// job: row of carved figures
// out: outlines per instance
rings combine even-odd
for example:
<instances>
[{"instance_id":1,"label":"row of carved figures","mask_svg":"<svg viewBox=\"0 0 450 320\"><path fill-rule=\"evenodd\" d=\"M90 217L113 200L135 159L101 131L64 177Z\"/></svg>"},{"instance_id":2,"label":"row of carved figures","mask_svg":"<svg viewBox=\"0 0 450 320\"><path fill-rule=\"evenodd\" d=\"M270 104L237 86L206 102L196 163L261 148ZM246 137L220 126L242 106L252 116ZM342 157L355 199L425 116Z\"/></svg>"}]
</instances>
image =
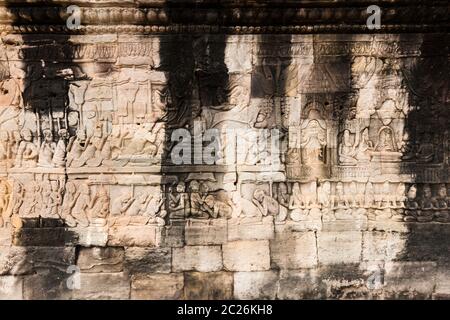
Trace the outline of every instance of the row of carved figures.
<instances>
[{"instance_id":1,"label":"row of carved figures","mask_svg":"<svg viewBox=\"0 0 450 320\"><path fill-rule=\"evenodd\" d=\"M26 185L16 181L12 185L5 181L0 181L0 225L11 224L21 225L20 219L37 218L63 219L68 227L86 226L144 225L148 224L164 226L167 219L201 219L260 218L271 215L279 222L290 220L295 221L332 220L358 220L366 217L371 220L382 220L430 222L450 222L450 198L446 183L433 186L429 184L407 186L403 183L385 183L347 183L326 181L317 186L317 182L303 183L276 183L271 188L266 185L252 185L249 199L238 191L212 190L207 182L191 180L188 189L183 181L164 190L157 187L149 188L145 187L135 192L128 186L119 186L120 196L111 198L109 186L92 185L87 182L42 179Z\"/></svg>"}]
</instances>

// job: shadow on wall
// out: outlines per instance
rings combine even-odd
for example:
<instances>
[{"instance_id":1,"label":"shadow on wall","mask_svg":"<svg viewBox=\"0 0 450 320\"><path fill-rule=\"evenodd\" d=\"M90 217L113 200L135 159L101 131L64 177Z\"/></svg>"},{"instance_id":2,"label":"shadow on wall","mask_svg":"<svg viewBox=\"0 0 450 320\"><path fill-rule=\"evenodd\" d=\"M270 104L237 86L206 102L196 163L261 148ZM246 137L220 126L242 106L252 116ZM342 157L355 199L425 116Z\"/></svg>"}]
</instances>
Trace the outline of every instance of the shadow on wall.
<instances>
[{"instance_id":1,"label":"shadow on wall","mask_svg":"<svg viewBox=\"0 0 450 320\"><path fill-rule=\"evenodd\" d=\"M46 141L57 143L59 139L67 139L64 129L72 136L76 131L68 126L68 101L69 83L84 76L79 65L73 62L75 48L69 41L70 36L66 34L32 34L22 33L2 36L3 43L11 48L18 49L20 61L8 61L11 68L13 63L15 68L23 73L21 102L18 106L20 115L16 132L26 129L32 130L32 142L40 148ZM66 281L70 275L67 271L69 267L76 264L76 250L77 234L64 228L64 220L49 217L53 214L43 206L37 214L37 206L32 218L22 217L22 227L14 230L12 237L13 246L8 248L7 258L12 262L9 273L23 276L23 298L28 299L67 299L71 297ZM55 185L62 196L67 178L65 173L53 175L47 174L24 173L17 170L13 173L9 172L9 178L15 187L20 184L23 192L12 197L14 214L19 214L22 206L32 206L33 202L27 194L35 193L35 197L43 197L41 201L48 200L48 189L42 189L44 184ZM26 22L26 15L21 12L27 8L16 8L13 2L5 4L12 12L15 20L11 25L20 25ZM54 2L46 12L52 18L59 16L61 4ZM61 24L65 26L65 21L61 16ZM29 4L29 6L39 6L39 4Z\"/></svg>"},{"instance_id":2,"label":"shadow on wall","mask_svg":"<svg viewBox=\"0 0 450 320\"><path fill-rule=\"evenodd\" d=\"M437 272L449 272L448 263L450 256L450 228L448 222L450 222L450 188L448 177L449 152L450 104L449 86L450 78L450 63L448 58L449 52L450 36L443 34L426 34L421 36L402 35L401 39L408 41L415 41L421 44L419 57L404 59L403 78L408 95L408 103L410 109L406 119L405 130L407 134L403 154L403 168L412 173L416 181L407 188L407 207L413 208L417 206L417 210L407 210L407 221L413 222L408 225L409 232L407 238L404 252L398 259L410 261L429 262L430 273ZM413 159L417 164L413 165L409 163Z\"/></svg>"}]
</instances>

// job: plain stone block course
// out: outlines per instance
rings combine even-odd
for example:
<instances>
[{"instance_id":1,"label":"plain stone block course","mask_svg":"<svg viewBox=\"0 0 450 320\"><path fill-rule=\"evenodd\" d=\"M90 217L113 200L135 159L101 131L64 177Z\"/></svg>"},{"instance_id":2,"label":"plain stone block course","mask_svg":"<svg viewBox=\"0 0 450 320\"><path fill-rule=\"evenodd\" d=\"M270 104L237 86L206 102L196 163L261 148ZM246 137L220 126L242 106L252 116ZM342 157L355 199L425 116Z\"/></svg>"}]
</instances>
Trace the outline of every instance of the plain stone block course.
<instances>
[{"instance_id":1,"label":"plain stone block course","mask_svg":"<svg viewBox=\"0 0 450 320\"><path fill-rule=\"evenodd\" d=\"M172 252L171 248L150 248L130 247L125 248L125 268L127 272L131 274L150 273L170 273L171 271Z\"/></svg>"},{"instance_id":2,"label":"plain stone block course","mask_svg":"<svg viewBox=\"0 0 450 320\"><path fill-rule=\"evenodd\" d=\"M317 266L317 254L316 237L314 232L294 232L286 234L277 234L276 238L270 241L270 251L273 268L290 269L312 268Z\"/></svg>"},{"instance_id":3,"label":"plain stone block course","mask_svg":"<svg viewBox=\"0 0 450 320\"><path fill-rule=\"evenodd\" d=\"M223 261L225 269L229 271L262 271L270 269L270 255L269 240L256 240L254 241L239 241L229 242L223 246Z\"/></svg>"},{"instance_id":4,"label":"plain stone block course","mask_svg":"<svg viewBox=\"0 0 450 320\"><path fill-rule=\"evenodd\" d=\"M184 290L185 294L185 299L192 300L227 300L233 298L233 273L229 272L210 272L206 273L200 272L185 272L185 286Z\"/></svg>"},{"instance_id":5,"label":"plain stone block course","mask_svg":"<svg viewBox=\"0 0 450 320\"><path fill-rule=\"evenodd\" d=\"M80 289L73 290L73 298L75 299L114 300L119 300L130 299L130 279L125 273L80 273Z\"/></svg>"},{"instance_id":6,"label":"plain stone block course","mask_svg":"<svg viewBox=\"0 0 450 320\"><path fill-rule=\"evenodd\" d=\"M239 300L258 299L275 299L277 293L278 279L278 272L274 271L255 271L251 272L234 272L234 298Z\"/></svg>"},{"instance_id":7,"label":"plain stone block course","mask_svg":"<svg viewBox=\"0 0 450 320\"><path fill-rule=\"evenodd\" d=\"M97 247L93 248L80 248L78 256L77 264L82 272L89 273L105 272L108 273L115 272L119 272L123 271L124 265L124 248L118 247Z\"/></svg>"},{"instance_id":8,"label":"plain stone block course","mask_svg":"<svg viewBox=\"0 0 450 320\"><path fill-rule=\"evenodd\" d=\"M182 248L172 248L172 271L176 272L183 271L194 271L209 272L218 271L223 268L222 257L222 251L221 246L186 246Z\"/></svg>"},{"instance_id":9,"label":"plain stone block course","mask_svg":"<svg viewBox=\"0 0 450 320\"><path fill-rule=\"evenodd\" d=\"M319 264L329 265L330 264L357 263L361 260L362 240L362 233L357 231L351 232L317 232L318 248L318 254Z\"/></svg>"},{"instance_id":10,"label":"plain stone block course","mask_svg":"<svg viewBox=\"0 0 450 320\"><path fill-rule=\"evenodd\" d=\"M140 300L170 300L181 299L183 298L184 280L184 273L171 273L169 274L143 274L132 277L131 286L131 299Z\"/></svg>"}]
</instances>

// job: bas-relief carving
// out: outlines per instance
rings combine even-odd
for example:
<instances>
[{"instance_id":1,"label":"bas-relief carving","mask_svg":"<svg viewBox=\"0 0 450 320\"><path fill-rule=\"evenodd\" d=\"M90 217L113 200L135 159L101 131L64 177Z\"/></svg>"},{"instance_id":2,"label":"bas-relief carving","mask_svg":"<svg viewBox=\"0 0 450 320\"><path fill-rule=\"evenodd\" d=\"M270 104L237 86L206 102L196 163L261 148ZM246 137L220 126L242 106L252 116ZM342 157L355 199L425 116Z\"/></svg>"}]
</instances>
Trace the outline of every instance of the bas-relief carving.
<instances>
[{"instance_id":1,"label":"bas-relief carving","mask_svg":"<svg viewBox=\"0 0 450 320\"><path fill-rule=\"evenodd\" d=\"M410 185L409 179L366 182L372 167L409 163L413 166L443 165L442 147L433 134L420 129L413 133L405 131L405 118L412 109L403 82L404 66L386 46L376 52L389 55L389 59L367 56L369 49L361 45L352 49L355 57L352 61L319 59L315 64L310 59L313 53L326 56L332 52L343 54L350 46L342 43L323 43L312 50L309 44L291 43L292 57L284 53L286 44L256 52L253 38L230 37L226 42L224 63L219 66L201 54L193 54L202 86L192 97L181 96L193 105L193 114L186 126L194 133L193 121L201 123L202 131L219 128L222 158L215 166L196 165L204 174L224 171L237 174L234 189L210 181L179 176L179 181L173 184L143 185L100 184L85 178L87 174L106 174L114 167L135 174L136 169L168 166L168 171L177 169L164 156L170 149L167 143L167 116L173 106L173 91L167 90L167 73L158 70L159 57L152 47L139 47L136 52L150 50L153 59L125 59L125 49L135 52L136 43L120 43L120 50L111 44L106 67L97 67L84 63L82 69L62 69L49 79L36 71L30 88L23 88L23 74L2 63L2 81L0 156L1 167L11 181L1 185L2 209L2 225L20 225L20 218L46 218L63 219L68 227L166 225L173 220L204 221L218 219L257 222L272 216L276 223L328 220L384 220L430 222L448 222L448 204L446 185L438 184L439 177L427 184ZM266 184L246 174L277 163L276 171L282 173L281 179L269 178ZM237 147L235 138L222 132L236 128L248 129L248 142ZM193 48L201 53L216 49L203 38ZM224 169L219 166L228 163L227 156L236 160L237 167ZM31 184L22 179L16 180L14 175L23 172L30 174ZM275 152L268 147L274 137L282 148ZM275 128L286 134L275 137L266 130ZM421 137L414 146L409 143L412 133ZM58 93L52 100L41 93L54 91ZM348 74L336 72L347 65L351 66ZM226 83L213 77L227 75ZM348 177L337 181L339 171ZM56 177L68 173L67 180ZM79 50L80 59L88 52ZM67 90L57 86L62 82Z\"/></svg>"}]
</instances>

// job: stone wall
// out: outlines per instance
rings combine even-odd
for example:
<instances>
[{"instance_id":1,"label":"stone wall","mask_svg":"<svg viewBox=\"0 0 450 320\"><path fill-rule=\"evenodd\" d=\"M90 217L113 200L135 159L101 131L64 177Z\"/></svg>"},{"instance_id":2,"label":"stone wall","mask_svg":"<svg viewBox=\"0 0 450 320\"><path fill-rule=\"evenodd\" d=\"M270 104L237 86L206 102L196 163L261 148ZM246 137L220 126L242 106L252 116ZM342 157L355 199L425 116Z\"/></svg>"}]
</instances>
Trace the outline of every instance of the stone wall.
<instances>
[{"instance_id":1,"label":"stone wall","mask_svg":"<svg viewBox=\"0 0 450 320\"><path fill-rule=\"evenodd\" d=\"M37 0L25 7L3 1L0 10L1 37L0 63L0 299L344 299L445 298L450 297L450 238L449 36L441 30L448 25L448 4L437 0L427 6L430 14L421 16L422 25L416 25L412 16L419 6L392 3L386 7L388 25L374 33L364 29L366 1L349 8L339 2L319 9L289 1L270 8L246 1L217 8L209 1L200 1L195 11L188 11L188 1L171 2L149 1L139 6L132 2L106 1L98 8L77 0L83 12L81 29L67 30L64 0L42 7Z\"/></svg>"}]
</instances>

